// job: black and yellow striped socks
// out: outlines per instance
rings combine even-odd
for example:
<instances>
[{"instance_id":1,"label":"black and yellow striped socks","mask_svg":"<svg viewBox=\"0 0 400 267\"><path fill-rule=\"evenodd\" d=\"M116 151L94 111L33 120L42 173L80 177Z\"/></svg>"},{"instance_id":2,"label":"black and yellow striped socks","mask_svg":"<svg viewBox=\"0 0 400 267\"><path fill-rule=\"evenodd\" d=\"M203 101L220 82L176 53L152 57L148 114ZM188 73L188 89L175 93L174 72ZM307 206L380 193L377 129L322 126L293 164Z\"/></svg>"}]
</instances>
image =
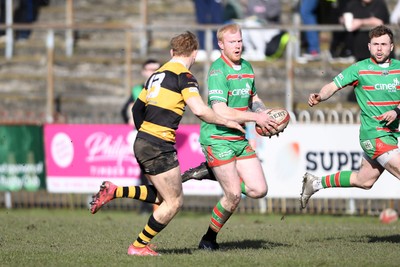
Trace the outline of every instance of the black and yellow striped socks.
<instances>
[{"instance_id":1,"label":"black and yellow striped socks","mask_svg":"<svg viewBox=\"0 0 400 267\"><path fill-rule=\"evenodd\" d=\"M142 231L137 238L133 243L133 246L138 247L145 247L152 239L153 238L167 226L160 223L156 221L152 214L149 219L148 222Z\"/></svg>"},{"instance_id":2,"label":"black and yellow striped socks","mask_svg":"<svg viewBox=\"0 0 400 267\"><path fill-rule=\"evenodd\" d=\"M141 185L139 186L127 186L121 187L123 186L117 187L117 188L114 193L114 198L130 198L140 200L149 203L156 203L157 195L157 191L154 185Z\"/></svg>"}]
</instances>

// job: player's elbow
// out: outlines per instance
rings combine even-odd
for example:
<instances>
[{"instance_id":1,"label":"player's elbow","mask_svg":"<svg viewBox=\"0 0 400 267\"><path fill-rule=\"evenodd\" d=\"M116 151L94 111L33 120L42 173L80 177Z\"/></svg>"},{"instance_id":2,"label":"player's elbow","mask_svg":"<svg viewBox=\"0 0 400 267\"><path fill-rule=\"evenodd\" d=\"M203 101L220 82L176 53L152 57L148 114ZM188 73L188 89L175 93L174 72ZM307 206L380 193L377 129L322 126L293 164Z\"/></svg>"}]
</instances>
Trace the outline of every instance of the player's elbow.
<instances>
[{"instance_id":1,"label":"player's elbow","mask_svg":"<svg viewBox=\"0 0 400 267\"><path fill-rule=\"evenodd\" d=\"M201 105L201 104L199 105L195 105L191 107L191 110L194 115L201 119L202 119L207 116L207 112L208 114L210 110L205 104Z\"/></svg>"}]
</instances>

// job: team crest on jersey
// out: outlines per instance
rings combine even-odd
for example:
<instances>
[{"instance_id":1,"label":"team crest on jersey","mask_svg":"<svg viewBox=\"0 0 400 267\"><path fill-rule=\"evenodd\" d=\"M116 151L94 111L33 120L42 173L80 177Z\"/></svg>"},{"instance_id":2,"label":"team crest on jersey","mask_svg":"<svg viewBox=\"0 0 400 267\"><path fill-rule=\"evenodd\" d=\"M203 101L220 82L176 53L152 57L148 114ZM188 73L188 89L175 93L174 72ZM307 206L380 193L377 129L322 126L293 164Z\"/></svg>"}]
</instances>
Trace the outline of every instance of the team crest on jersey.
<instances>
[{"instance_id":1,"label":"team crest on jersey","mask_svg":"<svg viewBox=\"0 0 400 267\"><path fill-rule=\"evenodd\" d=\"M221 70L217 69L213 69L215 70L211 70L209 74L209 76L214 76L218 75L222 73Z\"/></svg>"},{"instance_id":2,"label":"team crest on jersey","mask_svg":"<svg viewBox=\"0 0 400 267\"><path fill-rule=\"evenodd\" d=\"M383 70L382 72L382 76L387 76L389 73L389 71L387 70Z\"/></svg>"}]
</instances>

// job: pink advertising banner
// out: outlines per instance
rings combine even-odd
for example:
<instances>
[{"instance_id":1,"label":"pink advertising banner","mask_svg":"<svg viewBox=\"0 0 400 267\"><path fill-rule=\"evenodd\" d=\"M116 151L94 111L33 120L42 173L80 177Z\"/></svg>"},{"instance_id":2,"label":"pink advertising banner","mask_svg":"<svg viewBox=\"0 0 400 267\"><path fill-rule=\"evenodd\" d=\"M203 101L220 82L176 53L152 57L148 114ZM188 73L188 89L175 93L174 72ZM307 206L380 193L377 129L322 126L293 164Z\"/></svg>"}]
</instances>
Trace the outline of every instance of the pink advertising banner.
<instances>
[{"instance_id":1,"label":"pink advertising banner","mask_svg":"<svg viewBox=\"0 0 400 267\"><path fill-rule=\"evenodd\" d=\"M44 133L47 179L47 188L50 193L92 193L97 192L100 184L105 180L109 180L119 185L135 185L139 183L140 170L133 153L133 144L137 131L130 126L122 124L93 125L45 124ZM177 143L178 157L182 172L201 163L204 159L199 142L199 125L181 125L177 133ZM208 181L201 182L195 181L190 181L184 184L184 192L188 194L220 194L220 187L216 182Z\"/></svg>"}]
</instances>

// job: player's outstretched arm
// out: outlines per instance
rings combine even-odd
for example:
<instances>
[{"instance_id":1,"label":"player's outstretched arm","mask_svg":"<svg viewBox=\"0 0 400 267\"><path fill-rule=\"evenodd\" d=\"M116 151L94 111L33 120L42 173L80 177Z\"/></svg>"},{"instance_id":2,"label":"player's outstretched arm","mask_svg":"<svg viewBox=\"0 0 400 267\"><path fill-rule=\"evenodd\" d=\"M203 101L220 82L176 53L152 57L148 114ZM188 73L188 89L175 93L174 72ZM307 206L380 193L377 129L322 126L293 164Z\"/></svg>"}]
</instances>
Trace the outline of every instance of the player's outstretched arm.
<instances>
[{"instance_id":1,"label":"player's outstretched arm","mask_svg":"<svg viewBox=\"0 0 400 267\"><path fill-rule=\"evenodd\" d=\"M330 82L322 87L319 93L313 93L309 95L308 103L310 107L319 104L319 103L328 99L339 90L339 89L334 82Z\"/></svg>"},{"instance_id":2,"label":"player's outstretched arm","mask_svg":"<svg viewBox=\"0 0 400 267\"><path fill-rule=\"evenodd\" d=\"M255 122L262 128L264 132L270 131L277 130L277 122L265 112L260 112L256 113L256 112L243 111L228 107L226 103L222 102L214 101L212 104L212 109L219 115L230 120L233 120L241 124L248 122Z\"/></svg>"},{"instance_id":3,"label":"player's outstretched arm","mask_svg":"<svg viewBox=\"0 0 400 267\"><path fill-rule=\"evenodd\" d=\"M205 122L214 124L223 125L229 128L237 129L243 133L245 133L245 131L241 125L237 122L236 121L227 119L219 115L206 105L203 101L199 95L199 97L195 96L196 97L190 97L190 98L186 100L186 103L194 114L195 115Z\"/></svg>"}]
</instances>

